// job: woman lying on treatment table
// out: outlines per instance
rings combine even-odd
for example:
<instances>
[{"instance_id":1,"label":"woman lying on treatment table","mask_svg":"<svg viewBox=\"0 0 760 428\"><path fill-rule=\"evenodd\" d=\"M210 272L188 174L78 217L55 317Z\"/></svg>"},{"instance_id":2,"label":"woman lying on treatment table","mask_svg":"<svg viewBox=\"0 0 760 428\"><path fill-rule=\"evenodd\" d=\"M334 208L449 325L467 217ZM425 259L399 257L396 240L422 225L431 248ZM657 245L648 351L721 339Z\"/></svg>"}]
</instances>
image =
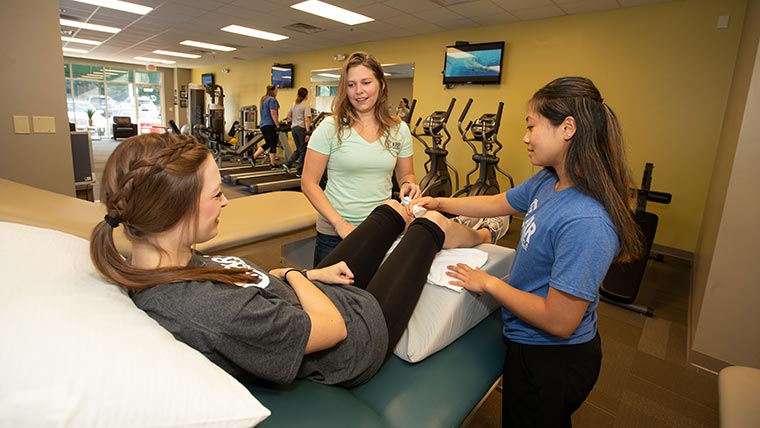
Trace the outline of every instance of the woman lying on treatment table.
<instances>
[{"instance_id":1,"label":"woman lying on treatment table","mask_svg":"<svg viewBox=\"0 0 760 428\"><path fill-rule=\"evenodd\" d=\"M268 273L244 259L228 256L206 256L194 251L193 245L213 238L218 232L221 210L228 202L222 192L219 171L207 147L191 137L171 134L145 134L123 141L106 161L100 198L108 213L92 232L90 247L93 263L105 279L126 289L138 306L181 341L203 353L210 360L237 378L289 383L299 377L322 383L353 387L369 380L392 352L407 325L422 290L433 258L440 249L475 246L469 229L432 211L414 220L398 202L390 201L377 207L316 269L305 271L278 267ZM131 259L124 259L114 246L113 229L122 226L132 247ZM381 267L385 254L401 232L405 236Z\"/></svg>"}]
</instances>

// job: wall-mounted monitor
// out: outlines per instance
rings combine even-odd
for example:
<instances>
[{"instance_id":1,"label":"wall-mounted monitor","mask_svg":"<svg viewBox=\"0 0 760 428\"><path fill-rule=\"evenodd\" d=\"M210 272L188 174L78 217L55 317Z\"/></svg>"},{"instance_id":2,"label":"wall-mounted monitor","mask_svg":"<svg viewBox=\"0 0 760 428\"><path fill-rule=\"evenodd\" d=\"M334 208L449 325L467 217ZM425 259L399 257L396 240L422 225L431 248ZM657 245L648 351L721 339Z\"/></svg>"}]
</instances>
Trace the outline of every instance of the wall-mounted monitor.
<instances>
[{"instance_id":1,"label":"wall-mounted monitor","mask_svg":"<svg viewBox=\"0 0 760 428\"><path fill-rule=\"evenodd\" d=\"M213 73L205 73L207 74L202 74L201 79L201 84L204 85L213 85L215 82Z\"/></svg>"},{"instance_id":2,"label":"wall-mounted monitor","mask_svg":"<svg viewBox=\"0 0 760 428\"><path fill-rule=\"evenodd\" d=\"M293 88L293 64L273 64L271 70L271 80L272 84L280 88Z\"/></svg>"},{"instance_id":3,"label":"wall-mounted monitor","mask_svg":"<svg viewBox=\"0 0 760 428\"><path fill-rule=\"evenodd\" d=\"M503 41L497 42L470 44L458 44L454 46L447 46L446 51L443 78L443 84L499 84L501 80L502 62L505 43Z\"/></svg>"}]
</instances>

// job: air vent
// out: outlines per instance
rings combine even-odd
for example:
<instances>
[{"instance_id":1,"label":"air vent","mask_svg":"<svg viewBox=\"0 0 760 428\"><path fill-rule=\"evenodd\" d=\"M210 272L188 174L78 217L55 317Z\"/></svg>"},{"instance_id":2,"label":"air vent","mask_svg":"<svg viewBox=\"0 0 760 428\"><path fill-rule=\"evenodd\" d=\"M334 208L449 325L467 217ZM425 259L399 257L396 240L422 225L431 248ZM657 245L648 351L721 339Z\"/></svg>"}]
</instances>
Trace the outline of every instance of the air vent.
<instances>
[{"instance_id":1,"label":"air vent","mask_svg":"<svg viewBox=\"0 0 760 428\"><path fill-rule=\"evenodd\" d=\"M449 7L462 4L471 3L472 3L478 0L432 0L433 2L438 4L444 7Z\"/></svg>"},{"instance_id":2,"label":"air vent","mask_svg":"<svg viewBox=\"0 0 760 428\"><path fill-rule=\"evenodd\" d=\"M62 19L74 21L83 21L82 18L76 16L64 14L62 14L64 13L60 14L60 18Z\"/></svg>"},{"instance_id":3,"label":"air vent","mask_svg":"<svg viewBox=\"0 0 760 428\"><path fill-rule=\"evenodd\" d=\"M235 56L234 58L233 56L233 59L243 61L247 61L247 59L240 57Z\"/></svg>"},{"instance_id":4,"label":"air vent","mask_svg":"<svg viewBox=\"0 0 760 428\"><path fill-rule=\"evenodd\" d=\"M75 33L74 30L62 29L61 28L60 32L62 36L71 37Z\"/></svg>"},{"instance_id":5,"label":"air vent","mask_svg":"<svg viewBox=\"0 0 760 428\"><path fill-rule=\"evenodd\" d=\"M295 23L284 27L283 28L287 29L301 33L310 34L318 33L326 30L322 28L316 27L308 24L302 23Z\"/></svg>"}]
</instances>

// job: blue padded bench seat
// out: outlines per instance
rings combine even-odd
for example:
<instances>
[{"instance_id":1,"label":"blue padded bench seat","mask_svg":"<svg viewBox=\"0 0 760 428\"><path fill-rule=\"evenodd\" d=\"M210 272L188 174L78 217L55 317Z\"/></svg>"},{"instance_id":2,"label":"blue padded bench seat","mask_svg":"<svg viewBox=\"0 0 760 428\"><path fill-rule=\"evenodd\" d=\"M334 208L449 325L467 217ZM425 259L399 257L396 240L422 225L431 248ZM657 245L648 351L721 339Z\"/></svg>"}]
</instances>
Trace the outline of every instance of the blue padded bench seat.
<instances>
[{"instance_id":1,"label":"blue padded bench seat","mask_svg":"<svg viewBox=\"0 0 760 428\"><path fill-rule=\"evenodd\" d=\"M486 394L501 374L505 352L505 347L501 338L501 311L497 310L449 346L418 363L411 364L393 355L367 384L349 389L322 385L301 379L288 386L269 387L251 383L244 384L260 402L272 411L272 415L258 426L265 428L293 428L297 427L408 428L458 427Z\"/></svg>"}]
</instances>

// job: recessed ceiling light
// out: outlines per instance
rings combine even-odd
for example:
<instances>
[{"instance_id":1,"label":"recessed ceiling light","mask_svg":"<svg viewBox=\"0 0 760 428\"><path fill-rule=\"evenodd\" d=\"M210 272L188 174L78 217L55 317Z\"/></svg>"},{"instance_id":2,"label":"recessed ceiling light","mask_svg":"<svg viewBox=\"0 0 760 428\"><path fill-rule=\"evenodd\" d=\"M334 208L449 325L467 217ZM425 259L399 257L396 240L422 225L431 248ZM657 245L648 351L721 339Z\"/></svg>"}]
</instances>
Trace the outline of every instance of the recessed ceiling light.
<instances>
[{"instance_id":1,"label":"recessed ceiling light","mask_svg":"<svg viewBox=\"0 0 760 428\"><path fill-rule=\"evenodd\" d=\"M374 21L374 19L330 4L317 0L307 0L289 7L296 9L325 18L340 22L349 25L354 25Z\"/></svg>"},{"instance_id":2,"label":"recessed ceiling light","mask_svg":"<svg viewBox=\"0 0 760 428\"><path fill-rule=\"evenodd\" d=\"M227 52L236 50L236 48L208 43L189 40L187 40L180 42L181 45L185 45L209 49L222 51Z\"/></svg>"},{"instance_id":3,"label":"recessed ceiling light","mask_svg":"<svg viewBox=\"0 0 760 428\"><path fill-rule=\"evenodd\" d=\"M134 57L134 59L141 61L151 62L152 63L170 64L174 64L177 62L175 61L153 58L141 57Z\"/></svg>"},{"instance_id":4,"label":"recessed ceiling light","mask_svg":"<svg viewBox=\"0 0 760 428\"><path fill-rule=\"evenodd\" d=\"M119 0L75 0L75 1L92 5L114 9L137 14L144 15L153 10L153 8Z\"/></svg>"},{"instance_id":5,"label":"recessed ceiling light","mask_svg":"<svg viewBox=\"0 0 760 428\"><path fill-rule=\"evenodd\" d=\"M118 28L101 25L92 24L76 21L65 19L60 19L60 25L86 29L96 31L111 33L117 33L122 30Z\"/></svg>"},{"instance_id":6,"label":"recessed ceiling light","mask_svg":"<svg viewBox=\"0 0 760 428\"><path fill-rule=\"evenodd\" d=\"M102 44L102 42L87 39L83 39L71 37L62 36L61 39L64 41L74 43L85 44L90 45L94 45L96 46Z\"/></svg>"},{"instance_id":7,"label":"recessed ceiling light","mask_svg":"<svg viewBox=\"0 0 760 428\"><path fill-rule=\"evenodd\" d=\"M263 31L241 26L235 25L230 25L220 29L220 30L256 38L273 41L280 41L288 38L288 36L281 35L269 32Z\"/></svg>"},{"instance_id":8,"label":"recessed ceiling light","mask_svg":"<svg viewBox=\"0 0 760 428\"><path fill-rule=\"evenodd\" d=\"M201 58L201 55L192 54L176 52L171 51L159 50L154 50L153 53L161 55L173 56L177 57L188 58L194 59Z\"/></svg>"},{"instance_id":9,"label":"recessed ceiling light","mask_svg":"<svg viewBox=\"0 0 760 428\"><path fill-rule=\"evenodd\" d=\"M88 53L89 51L81 49L78 49L65 47L61 49L65 52L76 53Z\"/></svg>"}]
</instances>

